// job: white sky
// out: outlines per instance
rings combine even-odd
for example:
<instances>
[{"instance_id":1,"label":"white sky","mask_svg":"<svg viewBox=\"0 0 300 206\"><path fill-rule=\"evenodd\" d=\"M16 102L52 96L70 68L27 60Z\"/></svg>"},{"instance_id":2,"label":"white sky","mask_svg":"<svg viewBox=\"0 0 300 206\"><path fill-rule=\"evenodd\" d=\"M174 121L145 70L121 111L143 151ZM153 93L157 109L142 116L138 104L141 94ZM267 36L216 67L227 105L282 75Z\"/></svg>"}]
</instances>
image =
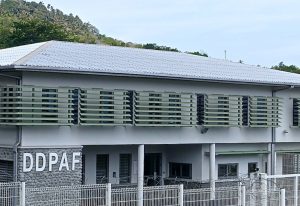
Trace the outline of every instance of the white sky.
<instances>
[{"instance_id":1,"label":"white sky","mask_svg":"<svg viewBox=\"0 0 300 206\"><path fill-rule=\"evenodd\" d=\"M287 64L294 64L300 66L300 0L147 0L149 1L136 0L42 0L46 4L50 4L66 13L72 13L78 16L85 21L89 22L97 27L101 33L124 41L129 41L139 43L155 43L168 46L175 47L182 51L203 51L207 52L209 56L217 58L224 58L224 50L227 50L227 58L234 61L242 60L248 64L268 66L274 65L282 61Z\"/></svg>"}]
</instances>

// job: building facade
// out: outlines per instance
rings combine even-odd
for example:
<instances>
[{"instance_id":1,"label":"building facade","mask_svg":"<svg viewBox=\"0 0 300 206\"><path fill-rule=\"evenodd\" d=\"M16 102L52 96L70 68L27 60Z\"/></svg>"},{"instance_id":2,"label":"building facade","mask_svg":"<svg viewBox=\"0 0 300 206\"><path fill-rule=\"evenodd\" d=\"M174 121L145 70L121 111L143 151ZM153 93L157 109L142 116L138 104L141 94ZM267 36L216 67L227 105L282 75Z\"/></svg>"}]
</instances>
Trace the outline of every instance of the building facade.
<instances>
[{"instance_id":1,"label":"building facade","mask_svg":"<svg viewBox=\"0 0 300 206\"><path fill-rule=\"evenodd\" d=\"M295 74L220 60L179 53L51 41L47 42L0 50L0 181L26 181L28 186L48 186L104 183L109 182L113 184L136 184L141 181L148 185L167 184L176 179L187 181L198 181L245 177L250 173L257 170L271 174L294 173L299 172L300 133L299 124L300 77Z\"/></svg>"}]
</instances>

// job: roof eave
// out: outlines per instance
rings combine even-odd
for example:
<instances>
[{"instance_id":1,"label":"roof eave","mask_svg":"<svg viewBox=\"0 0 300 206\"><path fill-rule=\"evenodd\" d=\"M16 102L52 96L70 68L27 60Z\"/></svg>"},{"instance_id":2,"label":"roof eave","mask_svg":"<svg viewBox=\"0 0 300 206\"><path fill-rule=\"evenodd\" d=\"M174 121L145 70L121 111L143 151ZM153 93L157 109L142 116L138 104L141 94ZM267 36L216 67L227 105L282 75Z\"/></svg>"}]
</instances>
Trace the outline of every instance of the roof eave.
<instances>
[{"instance_id":1,"label":"roof eave","mask_svg":"<svg viewBox=\"0 0 300 206\"><path fill-rule=\"evenodd\" d=\"M220 83L235 84L257 85L260 86L287 86L300 87L300 84L296 84L278 83L274 84L274 83L262 82L240 81L236 80L238 81L221 80L223 79L218 80L193 78L189 77L179 77L162 75L158 75L154 76L155 75L138 74L118 73L106 72L102 72L80 71L76 71L66 70L66 68L54 67L40 67L36 66L18 65L9 65L5 66L0 66L0 72L3 71L7 71L11 70L18 71L39 72L59 73L78 74L82 74L97 75L102 76L100 75L110 76L131 77L149 78L175 80L193 81L204 82Z\"/></svg>"}]
</instances>

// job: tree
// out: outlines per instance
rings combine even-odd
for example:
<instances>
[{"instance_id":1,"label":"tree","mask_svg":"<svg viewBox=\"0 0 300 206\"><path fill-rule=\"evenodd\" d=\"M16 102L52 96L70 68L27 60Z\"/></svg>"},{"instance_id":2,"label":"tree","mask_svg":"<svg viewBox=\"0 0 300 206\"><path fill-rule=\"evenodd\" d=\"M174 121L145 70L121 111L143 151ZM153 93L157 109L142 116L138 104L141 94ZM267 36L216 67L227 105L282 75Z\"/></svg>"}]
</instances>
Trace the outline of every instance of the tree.
<instances>
[{"instance_id":1,"label":"tree","mask_svg":"<svg viewBox=\"0 0 300 206\"><path fill-rule=\"evenodd\" d=\"M294 65L286 66L288 65L286 65L282 62L281 62L277 65L270 68L283 71L289 72L296 73L300 74L300 68Z\"/></svg>"},{"instance_id":2,"label":"tree","mask_svg":"<svg viewBox=\"0 0 300 206\"><path fill-rule=\"evenodd\" d=\"M42 20L35 18L31 19L31 18L20 18L13 20L11 29L0 32L1 36L0 37L0 44L3 47L9 47L40 42L52 40L74 41L77 40L76 36L66 31L62 26L52 23L48 21Z\"/></svg>"},{"instance_id":3,"label":"tree","mask_svg":"<svg viewBox=\"0 0 300 206\"><path fill-rule=\"evenodd\" d=\"M196 52L186 52L186 53L199 56L208 57L208 54L204 52L194 51Z\"/></svg>"}]
</instances>

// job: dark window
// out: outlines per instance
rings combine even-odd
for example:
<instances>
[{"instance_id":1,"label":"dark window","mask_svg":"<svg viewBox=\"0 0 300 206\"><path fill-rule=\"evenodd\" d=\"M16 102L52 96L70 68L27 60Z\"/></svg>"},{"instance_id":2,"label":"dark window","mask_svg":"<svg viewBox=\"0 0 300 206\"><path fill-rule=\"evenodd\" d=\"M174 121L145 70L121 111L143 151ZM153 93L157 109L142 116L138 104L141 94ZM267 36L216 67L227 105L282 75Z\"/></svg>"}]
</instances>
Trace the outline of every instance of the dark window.
<instances>
[{"instance_id":1,"label":"dark window","mask_svg":"<svg viewBox=\"0 0 300 206\"><path fill-rule=\"evenodd\" d=\"M102 155L97 155L96 166L96 182L97 184L101 184L108 183L108 177L109 171L108 173L109 159L109 155L107 154L100 154Z\"/></svg>"},{"instance_id":2,"label":"dark window","mask_svg":"<svg viewBox=\"0 0 300 206\"><path fill-rule=\"evenodd\" d=\"M242 125L245 126L249 126L249 97L245 96L243 96L242 99Z\"/></svg>"},{"instance_id":3,"label":"dark window","mask_svg":"<svg viewBox=\"0 0 300 206\"><path fill-rule=\"evenodd\" d=\"M85 184L85 155L82 155L82 184Z\"/></svg>"},{"instance_id":4,"label":"dark window","mask_svg":"<svg viewBox=\"0 0 300 206\"><path fill-rule=\"evenodd\" d=\"M132 182L131 181L131 154L120 154L120 166L119 170L120 184L124 184Z\"/></svg>"},{"instance_id":5,"label":"dark window","mask_svg":"<svg viewBox=\"0 0 300 206\"><path fill-rule=\"evenodd\" d=\"M298 109L300 101L299 103L299 99L293 99L293 126L300 126L299 121L299 109Z\"/></svg>"},{"instance_id":6,"label":"dark window","mask_svg":"<svg viewBox=\"0 0 300 206\"><path fill-rule=\"evenodd\" d=\"M238 177L238 164L236 163L232 163L234 164L219 164L218 167L218 177L221 178L234 178Z\"/></svg>"},{"instance_id":7,"label":"dark window","mask_svg":"<svg viewBox=\"0 0 300 206\"><path fill-rule=\"evenodd\" d=\"M13 180L13 161L10 161L0 160L0 182L12 182Z\"/></svg>"},{"instance_id":8,"label":"dark window","mask_svg":"<svg viewBox=\"0 0 300 206\"><path fill-rule=\"evenodd\" d=\"M257 172L257 163L248 163L248 176L250 176L250 173Z\"/></svg>"},{"instance_id":9,"label":"dark window","mask_svg":"<svg viewBox=\"0 0 300 206\"><path fill-rule=\"evenodd\" d=\"M180 163L171 163L170 161L169 166L169 176L172 178L178 178L191 179L192 177L192 164Z\"/></svg>"}]
</instances>

